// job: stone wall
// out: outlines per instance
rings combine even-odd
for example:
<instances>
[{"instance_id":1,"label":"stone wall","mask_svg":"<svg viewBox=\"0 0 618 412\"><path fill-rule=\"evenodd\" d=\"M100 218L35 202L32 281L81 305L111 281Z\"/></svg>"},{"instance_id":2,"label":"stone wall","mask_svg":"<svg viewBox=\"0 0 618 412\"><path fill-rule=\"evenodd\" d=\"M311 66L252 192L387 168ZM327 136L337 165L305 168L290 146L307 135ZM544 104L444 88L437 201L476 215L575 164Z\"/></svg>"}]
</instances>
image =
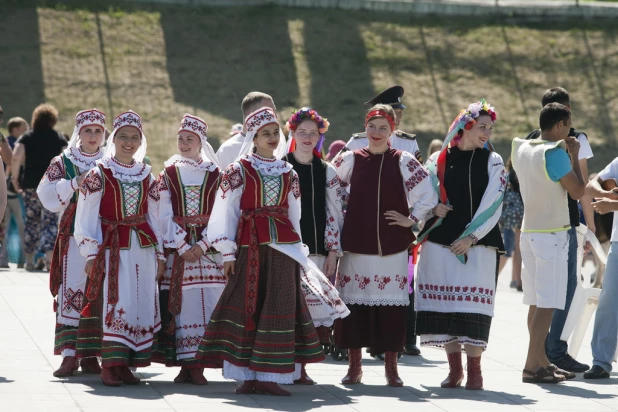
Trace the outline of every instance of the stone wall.
<instances>
[{"instance_id":1,"label":"stone wall","mask_svg":"<svg viewBox=\"0 0 618 412\"><path fill-rule=\"evenodd\" d=\"M385 12L444 15L473 16L491 15L498 16L518 16L544 18L618 18L618 3L602 2L580 2L578 7L575 0L563 1L498 0L497 5L494 0L479 0L473 1L455 0L302 0L129 0L134 2L179 4L234 7L274 5L292 7L325 8L332 8L356 10L367 10Z\"/></svg>"}]
</instances>

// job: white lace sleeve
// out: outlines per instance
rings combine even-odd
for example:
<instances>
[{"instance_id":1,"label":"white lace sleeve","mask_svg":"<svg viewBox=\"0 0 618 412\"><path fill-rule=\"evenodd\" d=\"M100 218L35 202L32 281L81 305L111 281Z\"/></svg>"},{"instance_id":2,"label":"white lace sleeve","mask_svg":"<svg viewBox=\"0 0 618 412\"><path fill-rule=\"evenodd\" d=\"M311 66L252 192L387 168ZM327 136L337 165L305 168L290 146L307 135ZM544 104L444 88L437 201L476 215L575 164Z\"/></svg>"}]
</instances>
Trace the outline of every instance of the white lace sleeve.
<instances>
[{"instance_id":1,"label":"white lace sleeve","mask_svg":"<svg viewBox=\"0 0 618 412\"><path fill-rule=\"evenodd\" d=\"M417 222L424 220L429 215L431 210L438 204L438 196L432 185L428 170L411 154L403 151L400 160L400 168L403 178L404 190L406 194L409 208L413 208L410 218Z\"/></svg>"},{"instance_id":2,"label":"white lace sleeve","mask_svg":"<svg viewBox=\"0 0 618 412\"><path fill-rule=\"evenodd\" d=\"M500 198L504 193L507 183L505 167L501 156L495 152L491 152L488 162L488 166L489 182L473 220L481 213L486 210ZM475 238L479 240L484 237L495 227L498 222L502 212L502 202L493 215L478 227L472 234Z\"/></svg>"},{"instance_id":3,"label":"white lace sleeve","mask_svg":"<svg viewBox=\"0 0 618 412\"><path fill-rule=\"evenodd\" d=\"M238 225L240 218L240 202L244 187L244 174L240 163L233 163L223 172L220 186L217 193L207 230L207 238L211 245L223 254L223 261L234 261L237 249L237 245L235 241Z\"/></svg>"},{"instance_id":4,"label":"white lace sleeve","mask_svg":"<svg viewBox=\"0 0 618 412\"><path fill-rule=\"evenodd\" d=\"M165 257L163 253L163 239L161 229L159 223L159 190L158 179L157 181L151 173L149 181L148 200L147 198L148 206L148 213L146 218L155 235L157 240L156 249L157 258L160 260L165 261Z\"/></svg>"},{"instance_id":5,"label":"white lace sleeve","mask_svg":"<svg viewBox=\"0 0 618 412\"><path fill-rule=\"evenodd\" d=\"M65 171L63 162L61 156L56 156L50 163L42 179L37 188L37 194L43 206L50 211L56 213L63 211L68 205L73 195L78 188L75 178L70 180L65 178Z\"/></svg>"},{"instance_id":6,"label":"white lace sleeve","mask_svg":"<svg viewBox=\"0 0 618 412\"><path fill-rule=\"evenodd\" d=\"M328 164L326 172L326 217L327 219L325 233L325 247L327 251L335 250L340 257L343 255L340 236L343 225L343 207L342 200L343 190L341 186L341 181L336 170L332 165Z\"/></svg>"},{"instance_id":7,"label":"white lace sleeve","mask_svg":"<svg viewBox=\"0 0 618 412\"><path fill-rule=\"evenodd\" d=\"M79 248L80 253L89 260L95 259L99 247L103 240L102 235L101 222L99 214L101 201L103 190L103 180L99 168L95 167L89 171L83 182L78 201L76 212L74 236Z\"/></svg>"}]
</instances>

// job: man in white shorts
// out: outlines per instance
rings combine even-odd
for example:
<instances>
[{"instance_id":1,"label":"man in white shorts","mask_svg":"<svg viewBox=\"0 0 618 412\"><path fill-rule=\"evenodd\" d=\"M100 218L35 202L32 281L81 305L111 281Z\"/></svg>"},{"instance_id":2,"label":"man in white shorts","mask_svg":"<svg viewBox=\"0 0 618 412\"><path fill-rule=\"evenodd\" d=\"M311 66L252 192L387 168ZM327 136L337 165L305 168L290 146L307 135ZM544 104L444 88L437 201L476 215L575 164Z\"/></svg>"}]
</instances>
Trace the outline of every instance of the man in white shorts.
<instances>
[{"instance_id":1,"label":"man in white shorts","mask_svg":"<svg viewBox=\"0 0 618 412\"><path fill-rule=\"evenodd\" d=\"M575 376L550 364L545 352L545 341L552 319L554 309L564 309L565 305L568 275L567 270L569 236L567 232L570 227L567 193L576 200L584 196L585 186L578 161L579 143L576 137L569 136L571 121L570 110L562 104L550 103L543 108L540 115L541 136L535 140L513 139L512 163L519 178L524 210L520 248L523 262L522 283L524 294L524 303L530 306L528 317L528 328L530 335L528 354L522 378L524 383L556 383Z\"/></svg>"}]
</instances>

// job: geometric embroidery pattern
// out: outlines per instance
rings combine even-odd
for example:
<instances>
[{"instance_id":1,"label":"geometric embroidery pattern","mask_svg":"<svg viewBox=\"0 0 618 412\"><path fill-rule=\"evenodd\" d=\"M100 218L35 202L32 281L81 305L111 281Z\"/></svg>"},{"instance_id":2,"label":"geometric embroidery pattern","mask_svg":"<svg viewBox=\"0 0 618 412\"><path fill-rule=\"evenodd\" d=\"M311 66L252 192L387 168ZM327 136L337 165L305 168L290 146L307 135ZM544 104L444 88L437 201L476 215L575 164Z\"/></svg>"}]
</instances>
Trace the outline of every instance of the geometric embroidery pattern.
<instances>
[{"instance_id":1,"label":"geometric embroidery pattern","mask_svg":"<svg viewBox=\"0 0 618 412\"><path fill-rule=\"evenodd\" d=\"M422 299L436 300L441 301L447 301L472 302L491 305L493 297L494 291L488 288L483 288L464 286L450 286L426 284L419 284L418 289Z\"/></svg>"},{"instance_id":2,"label":"geometric embroidery pattern","mask_svg":"<svg viewBox=\"0 0 618 412\"><path fill-rule=\"evenodd\" d=\"M86 194L86 192L90 194L101 191L103 186L102 179L99 173L95 170L91 170L84 181L82 189L82 193Z\"/></svg>"},{"instance_id":3,"label":"geometric embroidery pattern","mask_svg":"<svg viewBox=\"0 0 618 412\"><path fill-rule=\"evenodd\" d=\"M49 165L46 171L47 178L51 182L60 180L66 176L64 176L65 174L62 165L59 160L56 160Z\"/></svg>"},{"instance_id":4,"label":"geometric embroidery pattern","mask_svg":"<svg viewBox=\"0 0 618 412\"><path fill-rule=\"evenodd\" d=\"M141 198L141 183L138 182L132 183L119 182L122 190L124 202L124 207L126 216L132 216L137 215Z\"/></svg>"},{"instance_id":5,"label":"geometric embroidery pattern","mask_svg":"<svg viewBox=\"0 0 618 412\"><path fill-rule=\"evenodd\" d=\"M264 184L264 191L263 189L264 197L264 206L277 206L279 203L279 198L281 187L281 176L262 176ZM297 199L298 197L294 194Z\"/></svg>"},{"instance_id":6,"label":"geometric embroidery pattern","mask_svg":"<svg viewBox=\"0 0 618 412\"><path fill-rule=\"evenodd\" d=\"M70 287L65 293L64 306L63 310L67 313L71 313L73 310L77 313L81 312L82 308L84 294L83 291L79 290L75 293Z\"/></svg>"},{"instance_id":7,"label":"geometric embroidery pattern","mask_svg":"<svg viewBox=\"0 0 618 412\"><path fill-rule=\"evenodd\" d=\"M243 185L242 173L241 173L240 169L232 165L223 173L222 180L220 186L222 193L222 198L226 198L225 197L226 192L235 190Z\"/></svg>"},{"instance_id":8,"label":"geometric embroidery pattern","mask_svg":"<svg viewBox=\"0 0 618 412\"><path fill-rule=\"evenodd\" d=\"M185 186L185 196L186 212L186 216L194 216L199 215L200 211L201 203L201 186Z\"/></svg>"}]
</instances>

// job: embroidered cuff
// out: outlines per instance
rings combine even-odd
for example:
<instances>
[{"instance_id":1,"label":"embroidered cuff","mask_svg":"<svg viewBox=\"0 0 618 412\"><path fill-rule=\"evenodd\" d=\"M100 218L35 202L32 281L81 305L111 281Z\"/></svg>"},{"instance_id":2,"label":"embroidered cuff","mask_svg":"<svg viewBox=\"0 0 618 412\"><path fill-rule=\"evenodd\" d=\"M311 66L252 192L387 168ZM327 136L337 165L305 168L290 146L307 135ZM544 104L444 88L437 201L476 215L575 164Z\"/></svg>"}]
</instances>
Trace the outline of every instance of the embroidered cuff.
<instances>
[{"instance_id":1,"label":"embroidered cuff","mask_svg":"<svg viewBox=\"0 0 618 412\"><path fill-rule=\"evenodd\" d=\"M412 220L416 223L418 224L420 221L421 220L412 214L411 215L410 213L409 218Z\"/></svg>"},{"instance_id":2,"label":"embroidered cuff","mask_svg":"<svg viewBox=\"0 0 618 412\"><path fill-rule=\"evenodd\" d=\"M470 234L467 236L471 238L473 243L472 244L472 245L476 245L479 240L475 235L471 234Z\"/></svg>"},{"instance_id":3,"label":"embroidered cuff","mask_svg":"<svg viewBox=\"0 0 618 412\"><path fill-rule=\"evenodd\" d=\"M183 241L177 249L179 255L181 255L188 251L191 247L185 242Z\"/></svg>"},{"instance_id":4,"label":"embroidered cuff","mask_svg":"<svg viewBox=\"0 0 618 412\"><path fill-rule=\"evenodd\" d=\"M225 262L235 261L236 260L235 253L228 253L222 255L222 261Z\"/></svg>"},{"instance_id":5,"label":"embroidered cuff","mask_svg":"<svg viewBox=\"0 0 618 412\"><path fill-rule=\"evenodd\" d=\"M166 260L164 253L160 251L157 248L156 253L156 255L158 260L163 261L165 262Z\"/></svg>"},{"instance_id":6,"label":"embroidered cuff","mask_svg":"<svg viewBox=\"0 0 618 412\"><path fill-rule=\"evenodd\" d=\"M89 254L86 259L86 261L94 260L96 258L96 254Z\"/></svg>"},{"instance_id":7,"label":"embroidered cuff","mask_svg":"<svg viewBox=\"0 0 618 412\"><path fill-rule=\"evenodd\" d=\"M70 185L72 190L75 191L79 189L79 187L77 183L77 177L74 178L70 180Z\"/></svg>"},{"instance_id":8,"label":"embroidered cuff","mask_svg":"<svg viewBox=\"0 0 618 412\"><path fill-rule=\"evenodd\" d=\"M208 251L209 247L206 241L204 240L199 240L201 241L197 242L197 245L199 245L205 255Z\"/></svg>"}]
</instances>

